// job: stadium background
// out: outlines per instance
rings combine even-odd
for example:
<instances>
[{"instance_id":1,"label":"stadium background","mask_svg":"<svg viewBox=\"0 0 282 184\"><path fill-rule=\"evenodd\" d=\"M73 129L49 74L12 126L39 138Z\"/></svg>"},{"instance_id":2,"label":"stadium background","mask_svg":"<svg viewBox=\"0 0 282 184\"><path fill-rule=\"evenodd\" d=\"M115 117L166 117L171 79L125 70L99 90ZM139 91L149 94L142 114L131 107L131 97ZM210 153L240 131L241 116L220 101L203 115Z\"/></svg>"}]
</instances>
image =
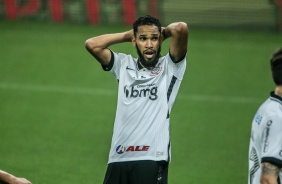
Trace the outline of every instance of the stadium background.
<instances>
[{"instance_id":1,"label":"stadium background","mask_svg":"<svg viewBox=\"0 0 282 184\"><path fill-rule=\"evenodd\" d=\"M258 0L238 1L208 0L198 1L181 0L143 1L103 1L21 0L0 0L0 168L16 175L26 177L34 183L50 184L55 183L65 184L76 183L97 184L103 181L111 138L115 112L117 83L112 76L102 71L101 67L85 50L84 43L87 38L101 34L124 31L130 29L129 23L137 16L148 13L157 15L165 25L173 21L181 20L188 23L190 30L187 73L186 73L171 115L172 164L170 165L169 182L175 184L226 183L235 184L247 182L248 147L250 134L250 123L260 103L265 100L274 86L271 80L268 62L270 55L277 47L281 47L281 34L275 30L276 19L274 5L266 1ZM130 44L126 43L111 47L114 51L130 53L136 56L136 51ZM168 49L168 42L164 42L162 49L164 55ZM132 8L124 10L123 2ZM9 9L4 5L9 2ZM97 11L89 11L95 7Z\"/></svg>"},{"instance_id":2,"label":"stadium background","mask_svg":"<svg viewBox=\"0 0 282 184\"><path fill-rule=\"evenodd\" d=\"M52 20L58 22L66 21L70 22L79 23L104 24L119 24L123 23L131 25L135 18L141 15L150 14L161 19L163 24L167 24L180 19L188 23L192 26L217 27L233 27L256 28L271 28L276 24L278 13L275 9L274 3L270 0L238 0L234 1L230 0L203 0L199 1L187 0L146 0L142 1L134 0L105 0L101 1L97 0L15 0L0 0L0 17L10 19L30 19L42 21Z\"/></svg>"}]
</instances>

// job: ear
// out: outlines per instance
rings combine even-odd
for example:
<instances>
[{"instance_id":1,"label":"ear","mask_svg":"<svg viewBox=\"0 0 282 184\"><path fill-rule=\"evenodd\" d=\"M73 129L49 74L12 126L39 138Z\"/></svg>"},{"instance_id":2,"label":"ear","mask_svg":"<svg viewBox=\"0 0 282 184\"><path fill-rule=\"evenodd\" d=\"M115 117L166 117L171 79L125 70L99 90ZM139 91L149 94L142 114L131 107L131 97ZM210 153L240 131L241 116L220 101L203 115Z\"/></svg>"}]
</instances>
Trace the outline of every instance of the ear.
<instances>
[{"instance_id":1,"label":"ear","mask_svg":"<svg viewBox=\"0 0 282 184\"><path fill-rule=\"evenodd\" d=\"M160 45L163 43L164 39L163 37L160 37Z\"/></svg>"},{"instance_id":2,"label":"ear","mask_svg":"<svg viewBox=\"0 0 282 184\"><path fill-rule=\"evenodd\" d=\"M132 44L135 48L136 44L136 39L134 35L133 35L131 39Z\"/></svg>"}]
</instances>

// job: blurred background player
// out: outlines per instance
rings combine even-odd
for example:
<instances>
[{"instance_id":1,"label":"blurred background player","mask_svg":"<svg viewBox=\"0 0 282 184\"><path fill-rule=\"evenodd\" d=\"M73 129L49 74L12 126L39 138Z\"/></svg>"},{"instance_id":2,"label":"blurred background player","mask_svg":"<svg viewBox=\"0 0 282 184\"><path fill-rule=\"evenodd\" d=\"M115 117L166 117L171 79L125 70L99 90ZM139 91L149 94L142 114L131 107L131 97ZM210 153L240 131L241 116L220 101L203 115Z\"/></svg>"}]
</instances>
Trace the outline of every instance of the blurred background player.
<instances>
[{"instance_id":1,"label":"blurred background player","mask_svg":"<svg viewBox=\"0 0 282 184\"><path fill-rule=\"evenodd\" d=\"M182 22L178 22L172 23L166 27L162 27L158 19L148 15L138 18L133 24L133 29L125 32L110 34L106 34L88 39L86 42L86 48L101 64L104 70L112 73L119 83L118 92L118 101L111 147L109 156L108 167L103 184L167 184L168 166L170 158L170 147L169 126L171 109L179 89L186 67L186 55L188 44L188 27L186 23ZM136 48L139 58L135 58L128 54L114 52L108 48L116 43L131 42ZM164 56L160 55L162 42L170 37L169 52Z\"/></svg>"},{"instance_id":2,"label":"blurred background player","mask_svg":"<svg viewBox=\"0 0 282 184\"><path fill-rule=\"evenodd\" d=\"M261 105L256 114L253 120L252 124L251 137L249 151L249 184L281 184L282 178L282 170L281 172L282 164L282 47L273 54L270 60L271 71L273 80L276 85L275 90L270 93L270 97Z\"/></svg>"},{"instance_id":3,"label":"blurred background player","mask_svg":"<svg viewBox=\"0 0 282 184\"><path fill-rule=\"evenodd\" d=\"M270 0L268 1L274 5L275 22L276 25L275 26L277 31L278 31L282 32L282 0Z\"/></svg>"}]
</instances>

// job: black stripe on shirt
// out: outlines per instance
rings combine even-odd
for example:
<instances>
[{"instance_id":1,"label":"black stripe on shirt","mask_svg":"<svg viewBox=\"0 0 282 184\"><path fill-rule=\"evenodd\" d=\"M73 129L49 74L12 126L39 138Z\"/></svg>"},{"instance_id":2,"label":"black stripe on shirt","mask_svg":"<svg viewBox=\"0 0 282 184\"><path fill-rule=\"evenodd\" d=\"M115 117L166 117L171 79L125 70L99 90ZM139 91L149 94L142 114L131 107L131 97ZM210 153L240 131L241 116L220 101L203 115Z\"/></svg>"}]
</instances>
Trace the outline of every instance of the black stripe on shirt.
<instances>
[{"instance_id":1,"label":"black stripe on shirt","mask_svg":"<svg viewBox=\"0 0 282 184\"><path fill-rule=\"evenodd\" d=\"M169 102L169 99L172 92L174 86L177 79L175 76L173 76L170 83L167 93L167 102ZM167 120L170 116L170 113L168 109Z\"/></svg>"},{"instance_id":2,"label":"black stripe on shirt","mask_svg":"<svg viewBox=\"0 0 282 184\"><path fill-rule=\"evenodd\" d=\"M170 96L172 92L174 86L177 78L174 76L173 76L170 83L167 93L167 101L169 101Z\"/></svg>"}]
</instances>

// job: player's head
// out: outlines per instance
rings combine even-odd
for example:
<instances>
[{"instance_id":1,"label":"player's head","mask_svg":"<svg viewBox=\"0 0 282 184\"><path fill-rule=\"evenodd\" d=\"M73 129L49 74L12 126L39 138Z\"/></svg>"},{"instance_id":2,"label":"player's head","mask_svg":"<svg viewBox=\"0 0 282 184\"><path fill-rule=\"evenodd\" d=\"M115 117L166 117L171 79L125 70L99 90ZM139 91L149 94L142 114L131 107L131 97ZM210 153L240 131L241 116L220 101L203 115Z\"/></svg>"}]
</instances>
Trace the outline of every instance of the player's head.
<instances>
[{"instance_id":1,"label":"player's head","mask_svg":"<svg viewBox=\"0 0 282 184\"><path fill-rule=\"evenodd\" d=\"M139 58L139 60L143 66L148 67L154 67L158 61L160 55L162 39L161 34L161 25L159 20L149 15L147 15L139 18L133 23L133 27L134 37L132 41L135 46L136 47Z\"/></svg>"},{"instance_id":2,"label":"player's head","mask_svg":"<svg viewBox=\"0 0 282 184\"><path fill-rule=\"evenodd\" d=\"M158 29L159 33L161 33L161 25L160 21L156 18L149 15L145 15L147 16L140 17L136 20L135 21L133 24L133 29L135 37L137 32L138 32L138 27L140 26L147 25L156 26Z\"/></svg>"},{"instance_id":3,"label":"player's head","mask_svg":"<svg viewBox=\"0 0 282 184\"><path fill-rule=\"evenodd\" d=\"M273 54L270 60L271 69L272 75L273 80L276 85L282 85L282 48L280 48L276 50Z\"/></svg>"}]
</instances>

